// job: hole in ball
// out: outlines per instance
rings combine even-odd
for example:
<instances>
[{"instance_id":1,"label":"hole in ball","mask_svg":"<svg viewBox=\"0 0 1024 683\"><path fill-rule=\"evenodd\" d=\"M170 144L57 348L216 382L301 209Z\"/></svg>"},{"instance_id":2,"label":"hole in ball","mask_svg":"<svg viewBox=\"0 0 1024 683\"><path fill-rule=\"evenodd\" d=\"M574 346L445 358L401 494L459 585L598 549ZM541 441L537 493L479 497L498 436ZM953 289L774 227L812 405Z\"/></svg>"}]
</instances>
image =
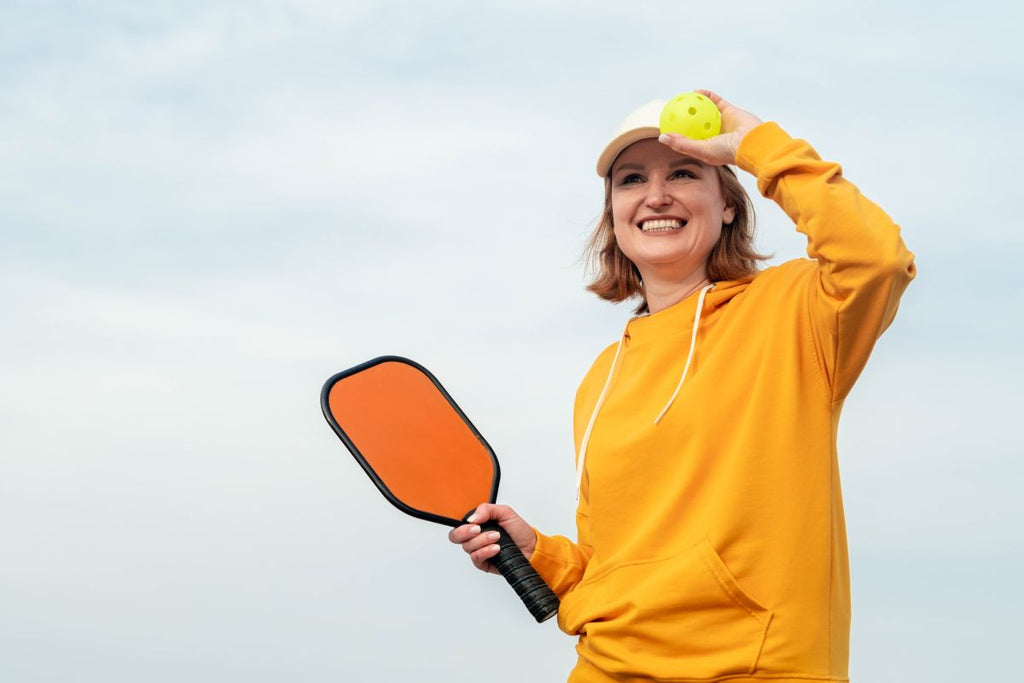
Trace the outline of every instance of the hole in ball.
<instances>
[{"instance_id":1,"label":"hole in ball","mask_svg":"<svg viewBox=\"0 0 1024 683\"><path fill-rule=\"evenodd\" d=\"M692 117L692 115L696 115L697 111L696 108L692 106L688 108L688 112Z\"/></svg>"}]
</instances>

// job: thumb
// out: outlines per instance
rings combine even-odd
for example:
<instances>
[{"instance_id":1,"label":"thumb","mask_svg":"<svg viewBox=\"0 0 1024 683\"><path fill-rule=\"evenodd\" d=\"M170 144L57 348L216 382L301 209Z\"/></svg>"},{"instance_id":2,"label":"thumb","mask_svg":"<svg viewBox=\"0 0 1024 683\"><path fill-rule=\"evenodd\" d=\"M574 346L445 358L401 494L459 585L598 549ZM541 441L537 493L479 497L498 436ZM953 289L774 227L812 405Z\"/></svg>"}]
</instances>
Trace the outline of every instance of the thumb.
<instances>
[{"instance_id":1,"label":"thumb","mask_svg":"<svg viewBox=\"0 0 1024 683\"><path fill-rule=\"evenodd\" d=\"M670 133L659 135L659 141L679 153L691 157L708 164L717 166L735 163L735 155L738 142L734 133L723 134L700 140L696 140L680 134Z\"/></svg>"},{"instance_id":2,"label":"thumb","mask_svg":"<svg viewBox=\"0 0 1024 683\"><path fill-rule=\"evenodd\" d=\"M489 521L502 522L516 519L518 516L513 509L506 505L484 503L479 505L473 513L466 518L466 522L478 524Z\"/></svg>"},{"instance_id":3,"label":"thumb","mask_svg":"<svg viewBox=\"0 0 1024 683\"><path fill-rule=\"evenodd\" d=\"M659 136L659 141L679 153L705 161L710 151L708 143L708 139L700 140L693 139L681 134L673 133L664 133Z\"/></svg>"}]
</instances>

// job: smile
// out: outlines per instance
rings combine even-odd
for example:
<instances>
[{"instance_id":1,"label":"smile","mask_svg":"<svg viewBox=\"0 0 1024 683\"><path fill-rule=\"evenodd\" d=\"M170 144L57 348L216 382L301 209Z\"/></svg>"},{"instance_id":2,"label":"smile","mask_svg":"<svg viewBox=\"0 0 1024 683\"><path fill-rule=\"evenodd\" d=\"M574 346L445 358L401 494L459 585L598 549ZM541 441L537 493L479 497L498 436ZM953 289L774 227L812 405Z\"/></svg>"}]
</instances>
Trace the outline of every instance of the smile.
<instances>
[{"instance_id":1,"label":"smile","mask_svg":"<svg viewBox=\"0 0 1024 683\"><path fill-rule=\"evenodd\" d=\"M640 221L637 226L644 232L667 232L681 229L687 224L686 220L671 218L660 218Z\"/></svg>"}]
</instances>

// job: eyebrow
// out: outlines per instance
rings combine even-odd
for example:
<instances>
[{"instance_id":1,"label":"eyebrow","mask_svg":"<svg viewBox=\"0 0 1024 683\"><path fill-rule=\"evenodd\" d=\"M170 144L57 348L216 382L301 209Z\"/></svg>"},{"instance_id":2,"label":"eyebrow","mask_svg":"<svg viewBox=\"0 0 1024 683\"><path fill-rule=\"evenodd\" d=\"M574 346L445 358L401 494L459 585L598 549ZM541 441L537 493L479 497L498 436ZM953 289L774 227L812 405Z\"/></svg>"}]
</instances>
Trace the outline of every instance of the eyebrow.
<instances>
[{"instance_id":1,"label":"eyebrow","mask_svg":"<svg viewBox=\"0 0 1024 683\"><path fill-rule=\"evenodd\" d=\"M703 166L703 163L692 157L684 157L669 164L669 168L676 168L688 165L692 165ZM636 163L624 163L614 170L617 172L623 170L644 170L644 166Z\"/></svg>"}]
</instances>

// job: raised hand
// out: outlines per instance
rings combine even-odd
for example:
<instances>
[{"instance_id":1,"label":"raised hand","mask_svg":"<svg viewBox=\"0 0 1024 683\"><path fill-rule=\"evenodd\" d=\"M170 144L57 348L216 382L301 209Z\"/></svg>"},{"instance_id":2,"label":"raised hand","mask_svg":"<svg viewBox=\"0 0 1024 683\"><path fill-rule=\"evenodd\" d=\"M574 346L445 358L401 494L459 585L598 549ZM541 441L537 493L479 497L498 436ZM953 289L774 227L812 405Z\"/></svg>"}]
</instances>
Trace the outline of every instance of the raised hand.
<instances>
[{"instance_id":1,"label":"raised hand","mask_svg":"<svg viewBox=\"0 0 1024 683\"><path fill-rule=\"evenodd\" d=\"M712 91L706 90L697 90L715 103L722 115L722 127L719 135L703 140L695 140L679 134L662 134L658 140L678 152L715 166L736 163L736 152L742 139L749 131L762 123L758 117L728 102Z\"/></svg>"}]
</instances>

